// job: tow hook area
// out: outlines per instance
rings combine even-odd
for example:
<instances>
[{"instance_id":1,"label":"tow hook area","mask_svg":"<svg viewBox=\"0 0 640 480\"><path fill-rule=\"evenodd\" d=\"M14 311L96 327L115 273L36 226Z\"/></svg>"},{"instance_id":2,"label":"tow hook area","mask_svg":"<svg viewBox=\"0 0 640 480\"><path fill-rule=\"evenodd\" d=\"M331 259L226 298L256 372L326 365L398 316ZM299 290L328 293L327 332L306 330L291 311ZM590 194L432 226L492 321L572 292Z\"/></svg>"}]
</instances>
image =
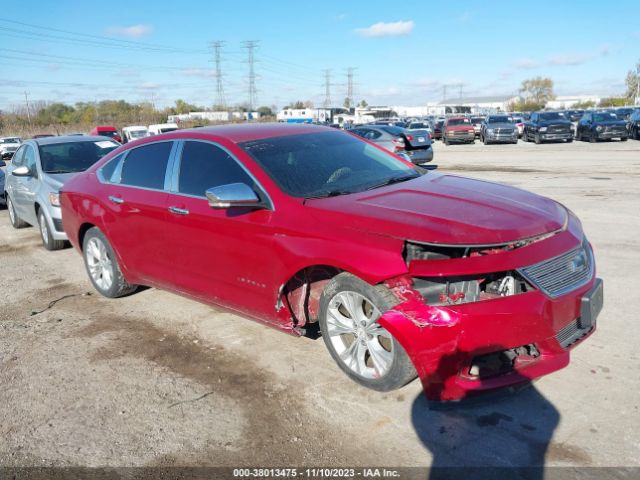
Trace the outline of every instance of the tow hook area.
<instances>
[{"instance_id":1,"label":"tow hook area","mask_svg":"<svg viewBox=\"0 0 640 480\"><path fill-rule=\"evenodd\" d=\"M534 344L529 344L523 346L482 355L473 358L466 374L469 377L483 379L505 374L535 361L541 354Z\"/></svg>"}]
</instances>

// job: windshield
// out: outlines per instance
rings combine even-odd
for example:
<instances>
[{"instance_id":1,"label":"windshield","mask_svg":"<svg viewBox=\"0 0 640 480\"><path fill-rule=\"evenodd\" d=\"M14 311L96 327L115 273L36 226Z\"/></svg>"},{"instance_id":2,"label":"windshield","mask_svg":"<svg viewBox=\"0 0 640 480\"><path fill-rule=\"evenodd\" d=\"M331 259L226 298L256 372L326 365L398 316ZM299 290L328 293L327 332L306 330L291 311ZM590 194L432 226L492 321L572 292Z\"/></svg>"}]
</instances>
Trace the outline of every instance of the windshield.
<instances>
[{"instance_id":1,"label":"windshield","mask_svg":"<svg viewBox=\"0 0 640 480\"><path fill-rule=\"evenodd\" d=\"M104 130L102 131L98 131L98 135L100 136L104 136L112 138L117 135L117 132L115 131L108 131Z\"/></svg>"},{"instance_id":2,"label":"windshield","mask_svg":"<svg viewBox=\"0 0 640 480\"><path fill-rule=\"evenodd\" d=\"M5 144L20 143L20 138L14 137L10 138L4 138L0 139L0 144Z\"/></svg>"},{"instance_id":3,"label":"windshield","mask_svg":"<svg viewBox=\"0 0 640 480\"><path fill-rule=\"evenodd\" d=\"M453 126L466 125L470 124L470 120L467 118L462 118L460 119L449 119L448 124L448 126Z\"/></svg>"},{"instance_id":4,"label":"windshield","mask_svg":"<svg viewBox=\"0 0 640 480\"><path fill-rule=\"evenodd\" d=\"M409 126L410 129L423 129L428 128L428 125L424 124L426 123L417 122L415 123L411 123Z\"/></svg>"},{"instance_id":5,"label":"windshield","mask_svg":"<svg viewBox=\"0 0 640 480\"><path fill-rule=\"evenodd\" d=\"M129 131L129 136L132 138L139 138L146 137L148 134L147 130L131 130L133 131Z\"/></svg>"},{"instance_id":6,"label":"windshield","mask_svg":"<svg viewBox=\"0 0 640 480\"><path fill-rule=\"evenodd\" d=\"M566 119L562 113L558 112L547 112L543 113L540 113L540 119L545 120L564 120Z\"/></svg>"},{"instance_id":7,"label":"windshield","mask_svg":"<svg viewBox=\"0 0 640 480\"><path fill-rule=\"evenodd\" d=\"M45 145L40 145L39 148L42 170L46 173L52 174L57 173L67 173L84 171L110 152L119 146L117 143L110 141L88 141L84 142L79 142L61 143Z\"/></svg>"},{"instance_id":8,"label":"windshield","mask_svg":"<svg viewBox=\"0 0 640 480\"><path fill-rule=\"evenodd\" d=\"M605 122L614 121L618 120L618 118L615 114L611 113L602 113L598 114L594 114L593 119L596 122Z\"/></svg>"},{"instance_id":9,"label":"windshield","mask_svg":"<svg viewBox=\"0 0 640 480\"><path fill-rule=\"evenodd\" d=\"M246 151L286 193L294 197L309 198L352 193L362 191L389 183L397 179L413 178L422 175L418 170L397 159L392 155L356 138L351 135L340 132L322 132L271 138L239 143L239 147Z\"/></svg>"},{"instance_id":10,"label":"windshield","mask_svg":"<svg viewBox=\"0 0 640 480\"><path fill-rule=\"evenodd\" d=\"M473 117L475 118L471 118L471 123L475 124L479 124L483 122L484 120L484 118L480 117Z\"/></svg>"},{"instance_id":11,"label":"windshield","mask_svg":"<svg viewBox=\"0 0 640 480\"><path fill-rule=\"evenodd\" d=\"M509 117L505 116L492 116L488 118L487 123L510 123L511 121Z\"/></svg>"}]
</instances>

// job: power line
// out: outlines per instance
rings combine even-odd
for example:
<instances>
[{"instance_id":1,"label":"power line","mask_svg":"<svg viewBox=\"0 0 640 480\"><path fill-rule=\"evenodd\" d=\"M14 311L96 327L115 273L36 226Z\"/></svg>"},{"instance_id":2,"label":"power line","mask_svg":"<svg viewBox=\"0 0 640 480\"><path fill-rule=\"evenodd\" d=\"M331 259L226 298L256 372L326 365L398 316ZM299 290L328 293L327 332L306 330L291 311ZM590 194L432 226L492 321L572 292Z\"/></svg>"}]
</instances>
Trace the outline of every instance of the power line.
<instances>
[{"instance_id":1,"label":"power line","mask_svg":"<svg viewBox=\"0 0 640 480\"><path fill-rule=\"evenodd\" d=\"M327 108L331 107L332 103L330 90L331 84L330 80L331 76L331 71L332 70L328 69L323 70L324 74L325 82L324 80L325 90L323 105L326 109Z\"/></svg>"},{"instance_id":2,"label":"power line","mask_svg":"<svg viewBox=\"0 0 640 480\"><path fill-rule=\"evenodd\" d=\"M255 61L254 52L257 47L259 42L251 40L253 41L242 41L242 48L245 48L247 51L247 63L249 64L248 79L248 102L249 110L252 112L257 101L257 93L255 79L256 81L256 76L254 66Z\"/></svg>"},{"instance_id":3,"label":"power line","mask_svg":"<svg viewBox=\"0 0 640 480\"><path fill-rule=\"evenodd\" d=\"M217 105L222 106L226 106L226 102L225 98L223 85L222 80L221 57L220 54L221 49L224 45L224 41L215 41L211 42L211 46L214 50L215 73L216 81L216 101Z\"/></svg>"}]
</instances>

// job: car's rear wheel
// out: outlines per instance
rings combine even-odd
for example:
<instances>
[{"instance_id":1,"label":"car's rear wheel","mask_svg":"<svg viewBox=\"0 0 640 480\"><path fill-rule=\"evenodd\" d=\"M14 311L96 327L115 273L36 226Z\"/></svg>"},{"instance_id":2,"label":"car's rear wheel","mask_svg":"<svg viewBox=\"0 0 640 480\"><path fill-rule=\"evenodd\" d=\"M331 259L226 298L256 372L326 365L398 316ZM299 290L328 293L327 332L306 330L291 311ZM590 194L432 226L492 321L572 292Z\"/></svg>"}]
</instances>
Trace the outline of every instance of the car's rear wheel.
<instances>
[{"instance_id":1,"label":"car's rear wheel","mask_svg":"<svg viewBox=\"0 0 640 480\"><path fill-rule=\"evenodd\" d=\"M96 290L104 296L111 298L115 298L127 295L135 291L137 287L126 282L118 264L116 255L105 236L96 226L87 231L83 240L83 254L87 271L90 279Z\"/></svg>"},{"instance_id":2,"label":"car's rear wheel","mask_svg":"<svg viewBox=\"0 0 640 480\"><path fill-rule=\"evenodd\" d=\"M10 221L13 227L17 229L23 228L28 226L28 224L22 220L20 218L17 214L15 210L14 204L9 195L7 195L6 198L7 210L8 208Z\"/></svg>"},{"instance_id":3,"label":"car's rear wheel","mask_svg":"<svg viewBox=\"0 0 640 480\"><path fill-rule=\"evenodd\" d=\"M64 241L54 239L44 213L41 209L38 215L38 222L42 240L44 248L51 251L56 250L64 249Z\"/></svg>"},{"instance_id":4,"label":"car's rear wheel","mask_svg":"<svg viewBox=\"0 0 640 480\"><path fill-rule=\"evenodd\" d=\"M331 355L341 369L352 379L363 386L380 391L388 391L400 388L416 377L416 371L403 348L391 334L377 322L381 315L399 302L385 286L373 286L348 273L341 273L332 279L326 286L320 299L319 314L320 329L325 343Z\"/></svg>"}]
</instances>

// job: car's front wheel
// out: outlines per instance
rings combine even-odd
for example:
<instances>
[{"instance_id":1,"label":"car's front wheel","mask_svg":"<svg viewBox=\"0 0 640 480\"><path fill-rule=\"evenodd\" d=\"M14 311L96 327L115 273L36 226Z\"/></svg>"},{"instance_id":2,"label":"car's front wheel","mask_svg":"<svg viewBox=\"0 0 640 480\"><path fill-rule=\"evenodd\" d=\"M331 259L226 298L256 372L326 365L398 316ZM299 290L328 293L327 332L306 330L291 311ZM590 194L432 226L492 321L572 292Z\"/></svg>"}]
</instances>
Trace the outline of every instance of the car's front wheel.
<instances>
[{"instance_id":1,"label":"car's front wheel","mask_svg":"<svg viewBox=\"0 0 640 480\"><path fill-rule=\"evenodd\" d=\"M86 268L90 279L96 290L104 296L111 298L115 298L127 295L135 291L137 287L126 282L118 264L116 255L104 234L97 227L93 227L86 232L83 241L83 254Z\"/></svg>"},{"instance_id":2,"label":"car's front wheel","mask_svg":"<svg viewBox=\"0 0 640 480\"><path fill-rule=\"evenodd\" d=\"M54 239L44 213L41 209L38 214L38 222L42 240L44 248L51 251L56 250L64 249L64 241Z\"/></svg>"},{"instance_id":3,"label":"car's front wheel","mask_svg":"<svg viewBox=\"0 0 640 480\"><path fill-rule=\"evenodd\" d=\"M373 286L348 273L341 273L332 279L326 286L320 299L319 312L320 329L325 343L331 355L341 369L352 379L363 386L380 391L390 391L404 386L416 377L416 371L403 348L391 334L378 323L381 314L398 303L392 293L384 286Z\"/></svg>"},{"instance_id":4,"label":"car's front wheel","mask_svg":"<svg viewBox=\"0 0 640 480\"><path fill-rule=\"evenodd\" d=\"M7 193L6 198L6 203L9 214L9 218L11 223L14 228L18 229L23 228L29 225L19 217L15 210L15 208L10 196Z\"/></svg>"}]
</instances>

